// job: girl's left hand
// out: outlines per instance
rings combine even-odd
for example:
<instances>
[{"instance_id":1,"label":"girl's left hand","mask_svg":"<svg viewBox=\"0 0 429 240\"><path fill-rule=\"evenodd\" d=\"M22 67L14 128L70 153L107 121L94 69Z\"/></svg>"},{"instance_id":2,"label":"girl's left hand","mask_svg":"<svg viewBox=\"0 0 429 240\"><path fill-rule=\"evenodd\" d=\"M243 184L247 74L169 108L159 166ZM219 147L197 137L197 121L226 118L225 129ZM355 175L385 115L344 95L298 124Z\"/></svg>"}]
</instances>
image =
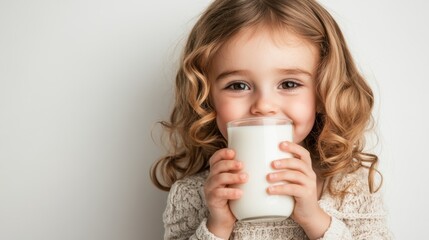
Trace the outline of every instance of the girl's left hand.
<instances>
[{"instance_id":1,"label":"girl's left hand","mask_svg":"<svg viewBox=\"0 0 429 240\"><path fill-rule=\"evenodd\" d=\"M291 153L294 157L292 158L276 160L272 162L272 166L276 171L267 175L267 181L278 184L270 186L267 190L269 194L276 195L289 195L294 197L295 201L295 206L291 218L302 227L310 239L318 238L323 236L330 224L330 216L325 213L320 207L318 203L317 176L312 167L312 161L309 152L303 147L295 143L289 142L282 142L279 147L283 151ZM281 184L277 183L284 182Z\"/></svg>"}]
</instances>

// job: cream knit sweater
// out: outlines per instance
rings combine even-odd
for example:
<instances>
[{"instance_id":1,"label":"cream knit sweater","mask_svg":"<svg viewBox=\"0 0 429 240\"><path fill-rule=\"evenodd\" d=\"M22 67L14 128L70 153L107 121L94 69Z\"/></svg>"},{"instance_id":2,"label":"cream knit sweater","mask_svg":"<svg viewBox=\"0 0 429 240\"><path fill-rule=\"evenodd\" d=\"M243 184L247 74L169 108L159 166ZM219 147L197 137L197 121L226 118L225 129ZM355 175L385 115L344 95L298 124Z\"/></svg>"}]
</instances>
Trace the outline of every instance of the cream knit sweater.
<instances>
[{"instance_id":1,"label":"cream knit sweater","mask_svg":"<svg viewBox=\"0 0 429 240\"><path fill-rule=\"evenodd\" d=\"M334 178L333 183L334 189L344 189L350 182L352 184L343 200L330 194L326 190L319 201L320 207L331 216L331 224L322 239L339 239L343 240L352 239L392 239L385 220L386 214L384 210L380 193L370 194L368 189L366 168L351 174ZM205 202L203 187L208 171L180 180L173 184L168 197L167 205L163 217L165 228L165 234L164 239L193 239L220 240L216 236L209 232L206 226L206 222L209 212ZM236 222L230 239L261 239L265 240L278 239L308 239L303 229L290 218L285 220L276 222L250 223Z\"/></svg>"}]
</instances>

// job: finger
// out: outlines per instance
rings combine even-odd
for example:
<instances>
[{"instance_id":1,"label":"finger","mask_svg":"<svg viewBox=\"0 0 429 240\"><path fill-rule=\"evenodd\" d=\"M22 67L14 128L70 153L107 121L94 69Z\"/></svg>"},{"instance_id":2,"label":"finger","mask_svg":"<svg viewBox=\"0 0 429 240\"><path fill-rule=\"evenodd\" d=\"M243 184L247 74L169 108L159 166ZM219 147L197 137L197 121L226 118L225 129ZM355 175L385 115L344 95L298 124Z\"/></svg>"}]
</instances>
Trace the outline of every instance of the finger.
<instances>
[{"instance_id":1,"label":"finger","mask_svg":"<svg viewBox=\"0 0 429 240\"><path fill-rule=\"evenodd\" d=\"M311 157L309 151L303 147L298 144L291 142L287 141L280 143L280 149L287 152L291 153L298 157L298 158L302 160L310 166L311 166Z\"/></svg>"},{"instance_id":2,"label":"finger","mask_svg":"<svg viewBox=\"0 0 429 240\"><path fill-rule=\"evenodd\" d=\"M223 172L238 171L242 169L243 167L243 163L239 161L235 160L220 160L216 162L210 167L210 174L212 175L216 175Z\"/></svg>"},{"instance_id":3,"label":"finger","mask_svg":"<svg viewBox=\"0 0 429 240\"><path fill-rule=\"evenodd\" d=\"M243 193L241 189L231 188L218 188L213 191L210 192L207 196L207 203L210 205L216 205L222 202L222 201L229 200L239 199L242 195Z\"/></svg>"},{"instance_id":4,"label":"finger","mask_svg":"<svg viewBox=\"0 0 429 240\"><path fill-rule=\"evenodd\" d=\"M225 148L217 151L213 154L209 160L209 162L210 166L214 165L217 162L221 160L230 160L234 158L235 156L235 152L231 149Z\"/></svg>"},{"instance_id":5,"label":"finger","mask_svg":"<svg viewBox=\"0 0 429 240\"><path fill-rule=\"evenodd\" d=\"M299 171L289 170L287 171L280 171L271 173L267 175L267 180L272 183L279 182L284 182L302 185L304 186L309 185L310 179L303 173Z\"/></svg>"},{"instance_id":6,"label":"finger","mask_svg":"<svg viewBox=\"0 0 429 240\"><path fill-rule=\"evenodd\" d=\"M310 191L306 188L300 185L296 184L290 184L287 183L283 184L273 185L267 188L267 193L273 195L287 195L292 196L298 198L304 198L307 196L311 196L311 191Z\"/></svg>"},{"instance_id":7,"label":"finger","mask_svg":"<svg viewBox=\"0 0 429 240\"><path fill-rule=\"evenodd\" d=\"M273 169L278 170L286 169L289 170L294 170L298 171L305 172L308 170L308 165L303 161L299 159L295 158L289 158L287 159L281 159L272 161L272 163L271 164Z\"/></svg>"},{"instance_id":8,"label":"finger","mask_svg":"<svg viewBox=\"0 0 429 240\"><path fill-rule=\"evenodd\" d=\"M214 189L223 187L227 185L237 184L241 184L246 182L247 180L247 174L243 173L222 173L220 174L214 175L208 178L205 187L207 191L211 191Z\"/></svg>"},{"instance_id":9,"label":"finger","mask_svg":"<svg viewBox=\"0 0 429 240\"><path fill-rule=\"evenodd\" d=\"M294 158L288 158L290 159L286 159L276 160L272 162L272 167L276 170L291 170L298 171L303 173L307 176L311 178L311 179L316 178L316 175L311 166L312 165L309 165L304 161L300 159Z\"/></svg>"}]
</instances>

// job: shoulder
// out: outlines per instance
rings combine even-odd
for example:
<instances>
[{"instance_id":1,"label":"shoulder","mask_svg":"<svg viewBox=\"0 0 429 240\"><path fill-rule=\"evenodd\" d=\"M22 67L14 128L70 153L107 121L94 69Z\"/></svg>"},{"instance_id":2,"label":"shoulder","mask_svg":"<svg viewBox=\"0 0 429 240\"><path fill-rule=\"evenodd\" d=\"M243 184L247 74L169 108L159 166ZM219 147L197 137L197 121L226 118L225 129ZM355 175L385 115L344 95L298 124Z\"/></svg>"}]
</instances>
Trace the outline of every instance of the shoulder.
<instances>
[{"instance_id":1,"label":"shoulder","mask_svg":"<svg viewBox=\"0 0 429 240\"><path fill-rule=\"evenodd\" d=\"M205 172L198 173L194 175L188 176L176 181L172 186L169 192L169 197L176 198L180 198L186 195L192 194L193 195L197 194L197 193L203 189L204 185L205 182L208 175L208 171L203 171Z\"/></svg>"},{"instance_id":2,"label":"shoulder","mask_svg":"<svg viewBox=\"0 0 429 240\"><path fill-rule=\"evenodd\" d=\"M207 210L205 202L204 193L203 187L208 174L208 172L204 172L189 176L175 182L172 186L170 190L168 195L167 204L163 217L165 224L172 224L185 221L189 223L198 224L199 220L203 218L207 215Z\"/></svg>"},{"instance_id":3,"label":"shoulder","mask_svg":"<svg viewBox=\"0 0 429 240\"><path fill-rule=\"evenodd\" d=\"M355 217L359 215L365 216L370 215L374 217L383 217L385 214L383 206L382 194L380 190L374 193L371 193L368 180L369 170L363 167L352 173L337 175L332 180L332 189L335 191L346 191L343 196L332 195L328 193L326 193L323 198L322 196L324 207L337 214L338 214L345 218L350 215ZM380 181L375 181L375 187L379 187ZM377 179L377 173L373 178Z\"/></svg>"},{"instance_id":4,"label":"shoulder","mask_svg":"<svg viewBox=\"0 0 429 240\"><path fill-rule=\"evenodd\" d=\"M360 194L358 195L366 194L370 194L370 186L368 181L369 177L369 169L362 167L351 173L339 174L332 179L332 186L333 190L338 191L342 191L346 190L347 194ZM375 186L376 188L380 185L379 176L376 171L374 175Z\"/></svg>"}]
</instances>

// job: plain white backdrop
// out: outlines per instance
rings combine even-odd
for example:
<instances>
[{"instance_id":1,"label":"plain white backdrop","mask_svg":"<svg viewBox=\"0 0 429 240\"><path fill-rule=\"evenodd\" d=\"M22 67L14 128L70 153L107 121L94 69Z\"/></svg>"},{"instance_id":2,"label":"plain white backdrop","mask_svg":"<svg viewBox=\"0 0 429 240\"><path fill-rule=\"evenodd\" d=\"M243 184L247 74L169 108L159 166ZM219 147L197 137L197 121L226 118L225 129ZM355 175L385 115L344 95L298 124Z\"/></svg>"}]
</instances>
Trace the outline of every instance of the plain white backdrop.
<instances>
[{"instance_id":1,"label":"plain white backdrop","mask_svg":"<svg viewBox=\"0 0 429 240\"><path fill-rule=\"evenodd\" d=\"M94 0L62 1L0 0L0 239L16 240L93 239L114 240L161 239L163 234L162 217L167 194L156 189L149 180L149 167L162 153L162 148L152 140L151 133L158 120L167 119L171 105L175 69L184 39L201 11L211 0L154 1L120 0ZM423 239L429 224L429 187L429 167L426 151L428 147L429 95L428 71L429 57L428 2L423 0L405 1L378 1L324 0L320 2L327 7L341 25L357 62L375 91L378 144L371 149L380 156L381 166L385 179L384 190L389 217L389 225L397 239ZM376 143L375 137L370 135L371 142Z\"/></svg>"}]
</instances>

